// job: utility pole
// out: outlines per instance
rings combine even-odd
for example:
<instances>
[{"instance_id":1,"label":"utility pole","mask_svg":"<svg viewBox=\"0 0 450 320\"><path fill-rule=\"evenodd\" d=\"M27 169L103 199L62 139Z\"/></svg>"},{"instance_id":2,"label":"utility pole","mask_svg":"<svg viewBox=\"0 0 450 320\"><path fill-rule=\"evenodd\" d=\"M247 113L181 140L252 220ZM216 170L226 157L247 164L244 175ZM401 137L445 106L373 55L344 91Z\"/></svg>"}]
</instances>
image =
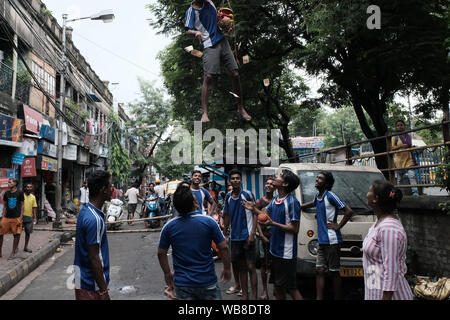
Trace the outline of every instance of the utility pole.
<instances>
[{"instance_id":1,"label":"utility pole","mask_svg":"<svg viewBox=\"0 0 450 320\"><path fill-rule=\"evenodd\" d=\"M58 118L59 125L58 128L58 144L57 148L58 156L58 164L56 192L55 196L56 208L56 218L52 228L62 229L61 217L62 211L62 166L63 148L62 144L63 136L63 132L62 128L63 124L63 117L65 98L65 79L64 77L67 70L66 45L66 23L84 19L101 20L105 23L112 22L115 17L111 10L105 10L91 16L67 20L68 14L62 14L63 21L62 32L62 55L61 60L62 66L60 76L60 96L59 107L60 111Z\"/></svg>"},{"instance_id":2,"label":"utility pole","mask_svg":"<svg viewBox=\"0 0 450 320\"><path fill-rule=\"evenodd\" d=\"M62 55L61 60L62 68L60 74L60 94L59 107L60 111L58 118L58 144L57 148L58 152L57 179L55 199L56 205L56 218L53 224L53 228L61 229L62 227L61 219L62 209L61 202L62 204L62 165L63 145L62 147L63 133L62 127L63 121L63 117L65 97L65 80L64 76L66 72L66 30L67 14L62 14L63 20L62 45Z\"/></svg>"}]
</instances>

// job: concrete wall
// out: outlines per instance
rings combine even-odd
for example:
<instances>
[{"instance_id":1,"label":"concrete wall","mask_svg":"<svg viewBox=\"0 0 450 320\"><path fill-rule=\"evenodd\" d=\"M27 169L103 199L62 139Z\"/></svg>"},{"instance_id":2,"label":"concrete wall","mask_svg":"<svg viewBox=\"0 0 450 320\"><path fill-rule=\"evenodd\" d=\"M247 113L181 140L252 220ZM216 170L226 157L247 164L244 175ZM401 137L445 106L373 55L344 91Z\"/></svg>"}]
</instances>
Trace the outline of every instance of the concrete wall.
<instances>
[{"instance_id":1,"label":"concrete wall","mask_svg":"<svg viewBox=\"0 0 450 320\"><path fill-rule=\"evenodd\" d=\"M410 261L408 264L408 271L418 275L436 276L440 277L445 276L450 277L450 215L440 210L438 204L442 202L450 202L450 196L423 196L417 197L405 196L399 207L399 215L408 237L408 256Z\"/></svg>"}]
</instances>

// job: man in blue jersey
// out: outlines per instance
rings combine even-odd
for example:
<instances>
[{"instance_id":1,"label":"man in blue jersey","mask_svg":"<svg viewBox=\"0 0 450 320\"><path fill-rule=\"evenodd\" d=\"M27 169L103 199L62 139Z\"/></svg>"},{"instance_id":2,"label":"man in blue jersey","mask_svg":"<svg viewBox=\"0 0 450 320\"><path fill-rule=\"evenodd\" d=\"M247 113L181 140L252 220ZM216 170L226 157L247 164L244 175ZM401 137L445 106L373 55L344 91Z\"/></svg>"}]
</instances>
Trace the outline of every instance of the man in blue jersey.
<instances>
[{"instance_id":1,"label":"man in blue jersey","mask_svg":"<svg viewBox=\"0 0 450 320\"><path fill-rule=\"evenodd\" d=\"M224 230L226 234L230 234L231 260L233 265L233 269L239 271L239 280L242 291L242 300L248 300L248 273L250 273L250 280L252 291L252 300L257 300L258 295L257 290L257 286L258 282L255 263L256 259L256 248L255 244L256 224L256 217L251 211L244 208L243 201L254 203L255 201L253 194L249 191L241 189L242 176L239 170L234 169L229 172L231 186L234 189L226 195L223 213Z\"/></svg>"},{"instance_id":2,"label":"man in blue jersey","mask_svg":"<svg viewBox=\"0 0 450 320\"><path fill-rule=\"evenodd\" d=\"M197 200L199 205L198 212L204 215L213 215L215 208L215 203L212 199L211 195L210 195L208 190L203 187L200 187L200 183L202 182L202 176L201 171L197 170L193 170L191 178L191 190ZM210 203L209 207L206 203Z\"/></svg>"},{"instance_id":3,"label":"man in blue jersey","mask_svg":"<svg viewBox=\"0 0 450 320\"><path fill-rule=\"evenodd\" d=\"M297 236L299 229L300 215L301 209L298 200L290 193L298 187L299 183L299 179L294 173L289 170L284 170L278 174L273 182L278 194L270 203L266 208L269 217L264 223L260 222L261 224L271 226L270 248L269 252L272 257L271 264L271 272L269 282L274 284L275 290L275 295L277 300L286 300L286 292L288 292L294 300L302 300L303 298L297 287L296 278L297 250ZM250 202L244 202L244 206L253 212L257 215L263 212Z\"/></svg>"},{"instance_id":4,"label":"man in blue jersey","mask_svg":"<svg viewBox=\"0 0 450 320\"><path fill-rule=\"evenodd\" d=\"M221 59L223 59L224 65L230 72L232 83L232 88L235 95L238 106L238 111L246 121L250 121L251 117L245 110L243 106L238 67L229 44L227 40L218 27L217 23L218 21L216 8L211 0L194 0L186 12L185 19L185 24L186 34L192 35L202 43L203 53L203 60L204 78L202 88L202 122L209 122L207 110L209 91L209 87L212 82L214 76L221 73L220 67Z\"/></svg>"},{"instance_id":5,"label":"man in blue jersey","mask_svg":"<svg viewBox=\"0 0 450 320\"><path fill-rule=\"evenodd\" d=\"M161 232L157 256L161 267L164 273L165 282L169 288L175 288L176 298L182 300L218 300L222 298L215 271L211 241L215 241L222 255L224 267L221 277L222 282L227 282L231 279L230 258L227 243L216 221L210 216L199 214L197 210L198 204L189 187L184 183L180 183L173 196L173 204L179 215L168 222L163 228ZM170 269L167 253L170 246L172 247L174 274Z\"/></svg>"},{"instance_id":6,"label":"man in blue jersey","mask_svg":"<svg viewBox=\"0 0 450 320\"><path fill-rule=\"evenodd\" d=\"M74 266L75 268L75 296L77 300L109 300L108 288L110 271L109 254L108 243L106 233L105 215L101 210L104 202L111 199L112 190L111 183L111 177L108 172L101 170L96 170L89 175L88 182L90 193L89 204L87 202L77 217Z\"/></svg>"},{"instance_id":7,"label":"man in blue jersey","mask_svg":"<svg viewBox=\"0 0 450 320\"><path fill-rule=\"evenodd\" d=\"M321 172L317 175L315 186L318 191L313 201L302 205L302 209L316 207L316 215L319 247L317 256L316 267L316 300L323 300L323 293L325 285L325 270L327 269L333 277L334 296L336 300L341 299L341 280L339 272L340 266L340 246L342 242L342 236L340 230L347 222L351 217L353 213L352 209L332 191L335 180L331 172ZM344 210L344 216L341 221L337 223L338 214L339 210Z\"/></svg>"}]
</instances>

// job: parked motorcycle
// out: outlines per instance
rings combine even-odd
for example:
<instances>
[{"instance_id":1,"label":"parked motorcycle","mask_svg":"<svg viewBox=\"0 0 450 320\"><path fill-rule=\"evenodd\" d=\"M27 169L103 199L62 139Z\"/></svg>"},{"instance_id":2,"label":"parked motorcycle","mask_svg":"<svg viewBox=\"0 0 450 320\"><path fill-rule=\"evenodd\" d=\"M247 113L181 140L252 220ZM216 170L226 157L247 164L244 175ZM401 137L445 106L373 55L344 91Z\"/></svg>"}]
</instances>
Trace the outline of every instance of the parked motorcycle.
<instances>
[{"instance_id":1,"label":"parked motorcycle","mask_svg":"<svg viewBox=\"0 0 450 320\"><path fill-rule=\"evenodd\" d=\"M145 204L145 218L151 218L159 216L160 214L159 198L156 194L152 194L146 199ZM152 228L156 228L160 226L160 220L154 219L156 220L145 220L144 223L145 228L149 227Z\"/></svg>"},{"instance_id":2,"label":"parked motorcycle","mask_svg":"<svg viewBox=\"0 0 450 320\"><path fill-rule=\"evenodd\" d=\"M123 212L123 203L121 200L117 199L112 199L109 203L107 209L107 222L110 222L107 226L108 231L109 230L117 230L119 229L122 222L118 222L118 221L122 220ZM113 222L117 222L118 223L111 223Z\"/></svg>"}]
</instances>

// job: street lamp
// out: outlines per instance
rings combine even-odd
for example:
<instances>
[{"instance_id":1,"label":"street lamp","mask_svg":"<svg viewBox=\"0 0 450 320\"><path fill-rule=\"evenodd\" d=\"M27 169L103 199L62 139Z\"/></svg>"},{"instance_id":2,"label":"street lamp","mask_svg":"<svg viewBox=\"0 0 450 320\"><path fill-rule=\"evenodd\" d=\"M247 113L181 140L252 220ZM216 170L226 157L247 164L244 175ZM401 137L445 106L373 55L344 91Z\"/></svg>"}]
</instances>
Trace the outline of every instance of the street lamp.
<instances>
[{"instance_id":1,"label":"street lamp","mask_svg":"<svg viewBox=\"0 0 450 320\"><path fill-rule=\"evenodd\" d=\"M61 59L62 65L62 71L60 77L60 96L59 107L61 112L58 118L59 123L58 134L58 144L57 148L58 152L58 161L57 182L55 198L56 206L56 218L52 227L62 229L61 217L62 209L61 205L62 199L62 159L63 155L62 140L63 133L62 128L63 119L62 114L64 111L63 107L65 100L65 81L64 76L66 72L67 65L66 56L66 23L85 19L100 20L106 23L112 22L115 17L112 10L105 10L90 16L67 20L68 14L62 14L63 21L62 40L62 55Z\"/></svg>"}]
</instances>

